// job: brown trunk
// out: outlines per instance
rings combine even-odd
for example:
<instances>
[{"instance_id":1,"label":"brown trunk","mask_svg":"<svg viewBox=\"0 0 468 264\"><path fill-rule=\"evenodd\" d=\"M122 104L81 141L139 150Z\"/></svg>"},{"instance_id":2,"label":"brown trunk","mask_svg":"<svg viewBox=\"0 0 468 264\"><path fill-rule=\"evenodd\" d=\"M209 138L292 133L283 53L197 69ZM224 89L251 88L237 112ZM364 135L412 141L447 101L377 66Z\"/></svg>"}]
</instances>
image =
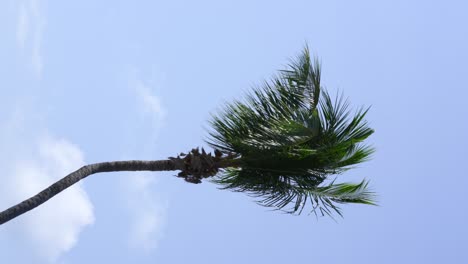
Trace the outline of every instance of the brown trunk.
<instances>
[{"instance_id":1,"label":"brown trunk","mask_svg":"<svg viewBox=\"0 0 468 264\"><path fill-rule=\"evenodd\" d=\"M119 161L98 163L87 165L71 173L42 191L30 198L18 204L11 207L0 213L0 225L5 223L33 209L42 204L67 188L90 175L103 172L132 171L164 171L183 170L184 168L178 167L176 163L170 160L143 161L139 160L133 160L129 161Z\"/></svg>"},{"instance_id":2,"label":"brown trunk","mask_svg":"<svg viewBox=\"0 0 468 264\"><path fill-rule=\"evenodd\" d=\"M187 154L182 153L178 157L165 160L145 161L139 160L104 162L87 165L71 173L32 197L18 204L11 207L0 213L0 225L5 223L37 207L72 185L92 174L107 172L130 171L168 171L181 170L177 177L183 177L187 182L196 183L200 183L202 178L214 176L220 168L237 167L240 165L240 160L234 155L230 155L223 156L220 151L215 151L215 156L208 154L202 149L201 153L197 147Z\"/></svg>"}]
</instances>

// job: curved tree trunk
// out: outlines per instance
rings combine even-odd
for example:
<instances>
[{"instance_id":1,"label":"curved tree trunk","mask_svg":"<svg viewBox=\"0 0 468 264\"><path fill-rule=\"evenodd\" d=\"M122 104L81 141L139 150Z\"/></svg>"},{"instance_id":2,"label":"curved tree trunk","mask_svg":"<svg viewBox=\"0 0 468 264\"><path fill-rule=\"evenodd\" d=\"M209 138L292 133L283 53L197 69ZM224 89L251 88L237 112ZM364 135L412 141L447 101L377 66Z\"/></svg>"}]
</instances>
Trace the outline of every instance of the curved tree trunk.
<instances>
[{"instance_id":1,"label":"curved tree trunk","mask_svg":"<svg viewBox=\"0 0 468 264\"><path fill-rule=\"evenodd\" d=\"M153 161L131 160L129 161L120 161L96 163L84 166L66 176L32 197L18 204L11 207L0 213L0 225L5 223L33 209L42 204L67 188L90 175L103 172L132 171L164 171L183 170L185 169L180 162L176 162L175 160L159 160Z\"/></svg>"}]
</instances>

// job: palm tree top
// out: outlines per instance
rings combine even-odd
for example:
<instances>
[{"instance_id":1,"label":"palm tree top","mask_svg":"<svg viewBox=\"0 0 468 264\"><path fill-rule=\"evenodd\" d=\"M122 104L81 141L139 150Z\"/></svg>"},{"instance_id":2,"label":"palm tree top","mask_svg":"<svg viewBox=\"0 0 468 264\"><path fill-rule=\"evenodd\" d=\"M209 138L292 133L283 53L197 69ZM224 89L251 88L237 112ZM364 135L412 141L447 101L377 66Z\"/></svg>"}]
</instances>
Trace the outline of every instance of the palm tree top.
<instances>
[{"instance_id":1,"label":"palm tree top","mask_svg":"<svg viewBox=\"0 0 468 264\"><path fill-rule=\"evenodd\" d=\"M224 169L212 179L223 188L247 193L257 198L259 204L299 215L308 203L312 213L324 215L342 214L338 204L348 203L374 204L374 193L368 189L368 183L365 179L359 183L336 183L330 176L340 174L356 165L369 159L374 149L363 143L373 132L364 118L369 108L360 108L352 112L348 101L342 95L332 99L328 92L321 86L321 68L318 59L311 59L309 50L306 46L302 53L288 65L287 69L281 71L269 81L265 82L261 88L253 89L245 98L226 105L218 114L213 115L210 123L212 127L207 143L217 151L235 158L236 166Z\"/></svg>"},{"instance_id":2,"label":"palm tree top","mask_svg":"<svg viewBox=\"0 0 468 264\"><path fill-rule=\"evenodd\" d=\"M372 148L364 144L364 140L374 132L368 125L364 118L368 109L360 108L352 114L349 108L349 102L340 96L333 100L326 90L320 85L320 65L317 59L312 62L307 46L303 52L275 77L260 88L252 90L243 101L234 101L211 119L212 129L209 133L208 144L215 149L213 155L197 148L166 160L134 160L103 162L86 165L62 178L35 195L0 212L0 225L5 223L39 206L74 184L93 174L117 171L180 171L178 176L192 183L200 183L203 178L210 178L225 189L247 193L256 197L259 204L299 215L309 203L312 213L332 216L333 212L342 215L338 204L348 203L374 204L374 193L368 189L368 183L365 179L359 183L336 183L330 176L340 174L358 164L367 160L373 152Z\"/></svg>"}]
</instances>

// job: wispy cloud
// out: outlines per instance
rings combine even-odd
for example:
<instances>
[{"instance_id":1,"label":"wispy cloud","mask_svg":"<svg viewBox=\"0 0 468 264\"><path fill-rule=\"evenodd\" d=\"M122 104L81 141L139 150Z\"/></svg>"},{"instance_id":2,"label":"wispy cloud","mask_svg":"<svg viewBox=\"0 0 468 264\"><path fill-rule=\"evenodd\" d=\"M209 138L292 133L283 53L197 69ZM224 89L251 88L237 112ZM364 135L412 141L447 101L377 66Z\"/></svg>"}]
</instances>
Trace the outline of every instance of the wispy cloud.
<instances>
[{"instance_id":1,"label":"wispy cloud","mask_svg":"<svg viewBox=\"0 0 468 264\"><path fill-rule=\"evenodd\" d=\"M158 186L157 177L154 173L135 173L130 175L123 175L122 181L126 195L127 206L131 222L128 241L131 248L142 250L149 252L155 249L163 236L166 216L167 218L167 201L160 195L156 194L155 190ZM139 129L133 132L132 136L139 139L132 141L130 148L139 150L129 153L132 157L153 156L152 149L156 141L157 133L162 126L166 117L167 113L162 101L156 92L157 82L152 81L148 81L148 78L141 78L140 74L134 69L129 83L129 87L136 99L137 113L142 117L137 125Z\"/></svg>"},{"instance_id":2,"label":"wispy cloud","mask_svg":"<svg viewBox=\"0 0 468 264\"><path fill-rule=\"evenodd\" d=\"M41 50L44 29L46 24L46 20L40 0L25 0L23 1L18 1L18 12L17 21L16 36L18 47L27 57L31 66L36 74L40 76L43 70L43 60Z\"/></svg>"},{"instance_id":3,"label":"wispy cloud","mask_svg":"<svg viewBox=\"0 0 468 264\"><path fill-rule=\"evenodd\" d=\"M34 125L28 126L31 119L25 112L20 109L12 114L10 119L0 124L2 150L0 154L0 166L2 170L0 190L0 206L1 210L32 196L55 181L84 165L83 155L79 147L64 139L58 139L42 133ZM22 254L29 251L28 256L34 263L52 263L62 255L76 245L79 235L86 226L94 222L93 207L80 183L71 187L39 207L3 225L0 231L0 244L17 240L18 245L11 246L11 250L18 251L12 254L19 259L26 258ZM33 129L36 133L30 133Z\"/></svg>"}]
</instances>

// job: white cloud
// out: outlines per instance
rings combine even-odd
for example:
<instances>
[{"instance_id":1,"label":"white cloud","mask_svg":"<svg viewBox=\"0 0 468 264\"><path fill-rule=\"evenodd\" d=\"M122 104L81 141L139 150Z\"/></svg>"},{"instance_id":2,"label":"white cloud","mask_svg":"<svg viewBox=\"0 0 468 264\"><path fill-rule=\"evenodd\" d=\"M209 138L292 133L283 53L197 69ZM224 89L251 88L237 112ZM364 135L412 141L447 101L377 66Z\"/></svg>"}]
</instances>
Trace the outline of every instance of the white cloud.
<instances>
[{"instance_id":1,"label":"white cloud","mask_svg":"<svg viewBox=\"0 0 468 264\"><path fill-rule=\"evenodd\" d=\"M11 116L0 125L0 131L2 149L0 156L0 165L2 169L0 191L0 211L32 196L62 177L84 165L83 155L78 147L63 139L58 139L48 136L37 136L38 130L34 126L34 120L31 127L26 121L32 121L19 107ZM94 220L93 207L80 182L64 191L42 205L1 226L0 233L0 244L7 243L11 246L11 250L18 250L12 254L17 259L29 258L35 263L53 263L63 254L76 245L79 235L87 225L92 224ZM27 256L23 256L24 252L28 252ZM17 241L15 246L12 241Z\"/></svg>"},{"instance_id":2,"label":"white cloud","mask_svg":"<svg viewBox=\"0 0 468 264\"><path fill-rule=\"evenodd\" d=\"M78 235L86 225L91 224L94 220L92 209L92 205L83 189L78 183L39 207L14 220L16 225L13 232L18 233L30 241L37 255L50 261L54 261L63 253L68 251L76 244ZM39 141L36 158L12 160L13 171L4 181L2 193L3 198L7 197L9 201L20 201L35 194L57 180L80 167L84 164L82 153L77 147L64 140L46 138Z\"/></svg>"},{"instance_id":3,"label":"white cloud","mask_svg":"<svg viewBox=\"0 0 468 264\"><path fill-rule=\"evenodd\" d=\"M18 1L18 15L16 32L16 36L18 47L29 59L29 61L35 73L39 76L42 74L43 68L43 60L41 50L43 34L46 23L46 19L39 0L26 0L22 1Z\"/></svg>"}]
</instances>

